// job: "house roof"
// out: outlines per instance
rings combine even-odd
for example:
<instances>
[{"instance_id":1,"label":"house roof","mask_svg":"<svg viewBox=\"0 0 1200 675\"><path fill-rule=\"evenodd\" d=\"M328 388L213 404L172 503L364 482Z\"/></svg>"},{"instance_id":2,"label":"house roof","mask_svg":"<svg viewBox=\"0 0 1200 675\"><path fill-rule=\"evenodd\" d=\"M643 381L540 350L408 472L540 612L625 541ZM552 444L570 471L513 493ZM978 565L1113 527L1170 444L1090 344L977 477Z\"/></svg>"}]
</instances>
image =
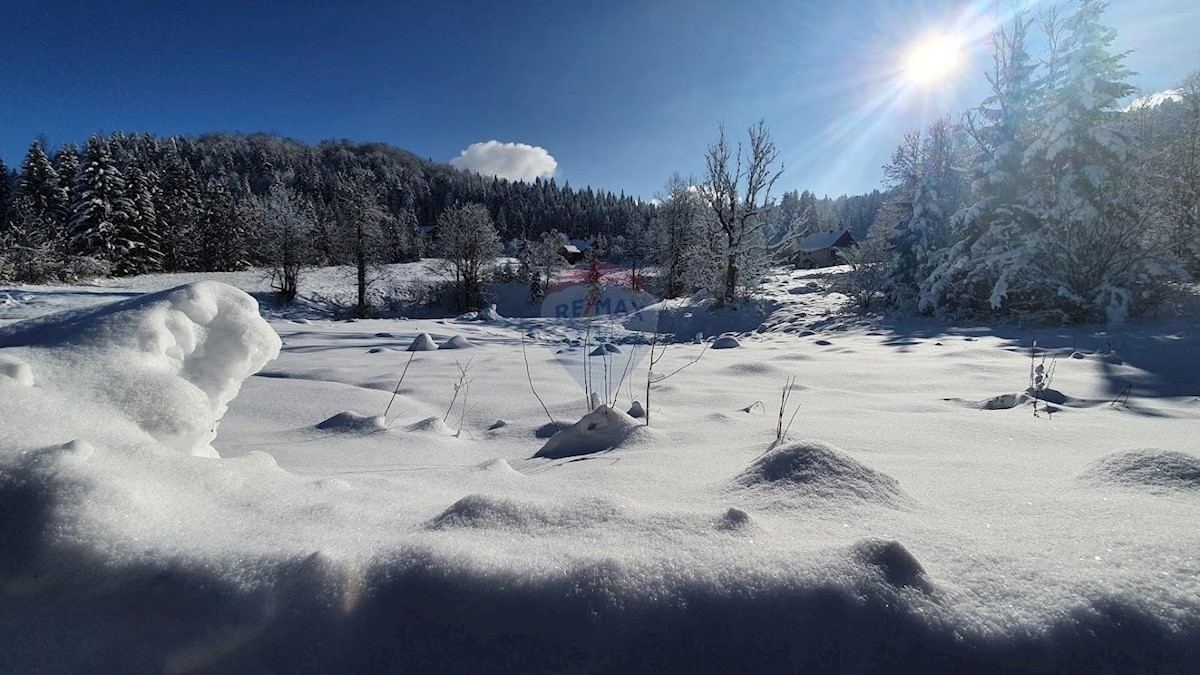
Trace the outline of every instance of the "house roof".
<instances>
[{"instance_id":1,"label":"house roof","mask_svg":"<svg viewBox=\"0 0 1200 675\"><path fill-rule=\"evenodd\" d=\"M580 252L586 251L591 248L593 244L592 240L586 239L573 239L568 243L575 247Z\"/></svg>"},{"instance_id":2,"label":"house roof","mask_svg":"<svg viewBox=\"0 0 1200 675\"><path fill-rule=\"evenodd\" d=\"M562 252L569 254L576 254L582 252L576 245L572 244L565 244L561 246Z\"/></svg>"},{"instance_id":3,"label":"house roof","mask_svg":"<svg viewBox=\"0 0 1200 675\"><path fill-rule=\"evenodd\" d=\"M847 246L853 244L854 240L848 230L840 230L812 234L807 236L798 243L797 252L809 253L833 247L837 245Z\"/></svg>"}]
</instances>

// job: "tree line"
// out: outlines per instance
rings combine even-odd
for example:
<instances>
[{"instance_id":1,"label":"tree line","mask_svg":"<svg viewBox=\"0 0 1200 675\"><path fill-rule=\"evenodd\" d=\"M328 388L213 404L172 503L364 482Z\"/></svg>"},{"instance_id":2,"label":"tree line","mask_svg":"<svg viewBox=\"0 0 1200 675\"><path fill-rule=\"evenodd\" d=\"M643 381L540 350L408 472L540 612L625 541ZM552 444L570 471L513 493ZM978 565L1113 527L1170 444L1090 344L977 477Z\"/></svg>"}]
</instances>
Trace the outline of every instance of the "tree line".
<instances>
[{"instance_id":1,"label":"tree line","mask_svg":"<svg viewBox=\"0 0 1200 675\"><path fill-rule=\"evenodd\" d=\"M338 211L345 192L371 192L382 219L379 258L388 262L411 260L422 255L418 227L435 224L442 213L459 203L484 204L504 240L537 235L554 228L579 236L602 233L613 238L648 220L652 206L632 197L589 188L575 190L552 179L523 183L482 176L428 160L386 145L329 140L314 146L274 136L215 134L192 138L118 134L91 137L82 150L69 143L51 152L39 140L32 143L17 173L0 166L0 279L31 282L77 279L81 277L183 271L223 271L268 264L274 249L269 225L262 217L263 201L285 192L301 211L309 211L313 219L306 265L353 263L338 227L349 223Z\"/></svg>"}]
</instances>

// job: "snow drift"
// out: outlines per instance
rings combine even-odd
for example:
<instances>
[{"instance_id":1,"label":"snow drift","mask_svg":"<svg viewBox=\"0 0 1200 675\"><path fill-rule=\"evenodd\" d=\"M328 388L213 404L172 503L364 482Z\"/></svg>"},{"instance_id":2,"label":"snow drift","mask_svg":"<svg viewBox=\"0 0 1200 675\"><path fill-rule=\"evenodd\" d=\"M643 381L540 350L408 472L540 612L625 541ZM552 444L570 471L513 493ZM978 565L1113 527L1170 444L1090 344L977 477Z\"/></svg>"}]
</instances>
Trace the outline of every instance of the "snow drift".
<instances>
[{"instance_id":1,"label":"snow drift","mask_svg":"<svg viewBox=\"0 0 1200 675\"><path fill-rule=\"evenodd\" d=\"M1114 453L1098 460L1086 468L1080 477L1086 481L1099 484L1107 484L1146 489L1153 491L1193 491L1200 495L1200 458L1186 453L1153 449L1142 449Z\"/></svg>"},{"instance_id":2,"label":"snow drift","mask_svg":"<svg viewBox=\"0 0 1200 675\"><path fill-rule=\"evenodd\" d=\"M211 445L219 421L244 380L278 355L282 343L272 328L259 316L257 304L248 294L219 282L201 282L108 305L49 316L0 328L0 371L30 387L36 378L38 396L46 397L46 409L73 410L80 429L102 430L111 418L131 421L161 444L189 454L217 456Z\"/></svg>"}]
</instances>

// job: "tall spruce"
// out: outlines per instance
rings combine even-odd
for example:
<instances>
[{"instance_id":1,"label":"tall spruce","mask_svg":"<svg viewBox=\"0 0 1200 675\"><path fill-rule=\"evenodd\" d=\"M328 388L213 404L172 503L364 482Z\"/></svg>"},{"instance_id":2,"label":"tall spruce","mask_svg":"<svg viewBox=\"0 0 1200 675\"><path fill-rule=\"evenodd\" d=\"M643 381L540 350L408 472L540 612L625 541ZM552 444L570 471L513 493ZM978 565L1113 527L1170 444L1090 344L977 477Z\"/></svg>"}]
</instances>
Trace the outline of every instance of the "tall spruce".
<instances>
[{"instance_id":1,"label":"tall spruce","mask_svg":"<svg viewBox=\"0 0 1200 675\"><path fill-rule=\"evenodd\" d=\"M956 213L951 222L953 241L921 291L921 309L985 313L1027 304L1032 300L1016 291L1020 283L1015 277L1024 267L1025 252L1020 245L1023 239L1037 228L1038 221L1028 202L1032 187L1030 176L1022 167L1035 133L1034 118L1039 100L1035 84L1036 66L1026 46L1032 19L1018 12L1009 24L993 33L993 69L987 76L991 92L981 105L965 115L963 126L973 148L972 204Z\"/></svg>"},{"instance_id":2,"label":"tall spruce","mask_svg":"<svg viewBox=\"0 0 1200 675\"><path fill-rule=\"evenodd\" d=\"M110 155L107 142L97 134L89 139L74 185L74 195L70 225L70 247L74 254L92 257L113 265L137 243L129 237L136 217L132 200L128 198L126 181Z\"/></svg>"},{"instance_id":3,"label":"tall spruce","mask_svg":"<svg viewBox=\"0 0 1200 675\"><path fill-rule=\"evenodd\" d=\"M126 170L126 195L132 206L132 217L115 233L117 258L113 261L115 275L133 275L161 271L162 255L160 248L159 221L153 195L153 177L136 165L130 165Z\"/></svg>"},{"instance_id":4,"label":"tall spruce","mask_svg":"<svg viewBox=\"0 0 1200 675\"><path fill-rule=\"evenodd\" d=\"M1044 102L1037 136L1026 153L1025 173L1035 179L1032 205L1040 226L1024 238L1038 295L1044 298L1048 309L1060 313L1065 320L1122 319L1137 308L1140 293L1136 289L1153 274L1153 243L1146 240L1138 193L1130 189L1133 152L1128 137L1111 123L1120 110L1120 101L1135 90L1126 81L1132 74L1124 64L1125 54L1111 51L1117 32L1101 22L1106 2L1080 0L1075 10L1061 22L1047 22L1050 52L1042 85Z\"/></svg>"},{"instance_id":5,"label":"tall spruce","mask_svg":"<svg viewBox=\"0 0 1200 675\"><path fill-rule=\"evenodd\" d=\"M18 182L15 197L20 200L26 226L40 231L43 238L56 242L64 242L66 237L66 226L69 210L66 192L61 186L59 176L39 143L35 141L30 147L21 168L20 178Z\"/></svg>"},{"instance_id":6,"label":"tall spruce","mask_svg":"<svg viewBox=\"0 0 1200 675\"><path fill-rule=\"evenodd\" d=\"M197 269L196 252L196 238L197 222L200 212L200 187L195 172L179 151L177 143L172 142L164 146L164 154L159 202L155 205L161 218L161 247L164 271L172 272Z\"/></svg>"}]
</instances>

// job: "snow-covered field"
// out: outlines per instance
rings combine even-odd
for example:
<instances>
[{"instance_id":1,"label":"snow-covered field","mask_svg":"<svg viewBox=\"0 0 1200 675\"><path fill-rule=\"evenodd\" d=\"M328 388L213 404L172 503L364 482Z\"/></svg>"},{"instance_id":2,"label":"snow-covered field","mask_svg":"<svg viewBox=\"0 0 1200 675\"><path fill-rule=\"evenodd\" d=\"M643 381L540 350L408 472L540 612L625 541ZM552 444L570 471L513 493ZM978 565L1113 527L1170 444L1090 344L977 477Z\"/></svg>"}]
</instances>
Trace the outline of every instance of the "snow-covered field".
<instances>
[{"instance_id":1,"label":"snow-covered field","mask_svg":"<svg viewBox=\"0 0 1200 675\"><path fill-rule=\"evenodd\" d=\"M698 362L653 386L649 429L623 413L646 393L646 336L616 329L614 357L591 357L580 328L550 319L333 320L314 309L257 308L250 297L215 280L261 295L267 286L256 273L146 277L89 287L0 288L0 671L277 672L316 671L955 671L1196 671L1200 666L1200 316L1193 309L1118 328L1032 331L844 315L820 272L778 273L754 308L727 316L693 308L678 333L741 331L738 348L713 350L687 340L669 346L655 370L665 375L703 354ZM634 360L613 412L603 409L557 436L529 385L525 366L552 418L569 425L587 414L579 364L591 358L594 383ZM1047 415L1025 400L1033 338L1055 361ZM786 441L772 448L782 385L797 377L790 403L801 405ZM422 332L439 345L461 336L466 348L406 352ZM337 274L321 270L312 283L333 285Z\"/></svg>"}]
</instances>

